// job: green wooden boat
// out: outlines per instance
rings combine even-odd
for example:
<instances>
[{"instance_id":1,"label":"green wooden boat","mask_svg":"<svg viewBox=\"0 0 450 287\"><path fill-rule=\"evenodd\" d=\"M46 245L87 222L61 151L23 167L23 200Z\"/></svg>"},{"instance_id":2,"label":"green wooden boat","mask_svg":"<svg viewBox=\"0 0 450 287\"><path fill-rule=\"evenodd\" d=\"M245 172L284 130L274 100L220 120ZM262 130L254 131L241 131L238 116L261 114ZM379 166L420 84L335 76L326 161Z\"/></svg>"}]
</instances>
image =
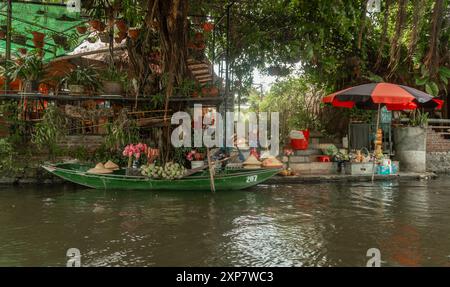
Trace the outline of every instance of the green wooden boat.
<instances>
[{"instance_id":1,"label":"green wooden boat","mask_svg":"<svg viewBox=\"0 0 450 287\"><path fill-rule=\"evenodd\" d=\"M157 179L153 179L143 176L127 176L124 169L118 170L111 174L94 174L86 172L91 166L71 163L60 163L62 164L44 165L43 168L53 174L68 181L91 188L100 189L142 190L210 190L210 179L208 171L202 171L181 179L171 180ZM219 173L214 176L215 187L217 191L224 190L236 190L248 188L263 182L278 173L281 169L257 169L253 170L240 169L236 170L226 170Z\"/></svg>"}]
</instances>

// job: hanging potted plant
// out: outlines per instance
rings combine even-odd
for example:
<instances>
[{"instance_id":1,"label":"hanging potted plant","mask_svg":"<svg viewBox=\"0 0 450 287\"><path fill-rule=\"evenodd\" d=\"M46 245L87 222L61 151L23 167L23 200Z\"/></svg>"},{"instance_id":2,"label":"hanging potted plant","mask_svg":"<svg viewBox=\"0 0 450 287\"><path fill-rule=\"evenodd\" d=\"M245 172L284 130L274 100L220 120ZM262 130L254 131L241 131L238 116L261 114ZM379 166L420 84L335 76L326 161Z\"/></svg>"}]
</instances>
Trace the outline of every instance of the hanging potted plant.
<instances>
[{"instance_id":1,"label":"hanging potted plant","mask_svg":"<svg viewBox=\"0 0 450 287\"><path fill-rule=\"evenodd\" d=\"M85 67L79 67L79 66L73 70L69 73L62 79L63 83L66 83L70 92L70 94L77 95L85 93L85 91L92 93L98 90L99 86L99 75L95 69L91 66Z\"/></svg>"},{"instance_id":2,"label":"hanging potted plant","mask_svg":"<svg viewBox=\"0 0 450 287\"><path fill-rule=\"evenodd\" d=\"M115 24L119 31L122 32L126 33L128 29L128 27L124 19L119 19L115 21Z\"/></svg>"},{"instance_id":3,"label":"hanging potted plant","mask_svg":"<svg viewBox=\"0 0 450 287\"><path fill-rule=\"evenodd\" d=\"M21 45L26 45L27 39L27 37L21 34L17 33L13 33L12 36L11 40L15 43Z\"/></svg>"},{"instance_id":4,"label":"hanging potted plant","mask_svg":"<svg viewBox=\"0 0 450 287\"><path fill-rule=\"evenodd\" d=\"M19 54L24 55L28 54L27 53L27 49L25 48L18 48L18 50Z\"/></svg>"},{"instance_id":5,"label":"hanging potted plant","mask_svg":"<svg viewBox=\"0 0 450 287\"><path fill-rule=\"evenodd\" d=\"M92 29L99 32L103 32L105 30L106 26L104 23L99 20L91 20L88 22Z\"/></svg>"},{"instance_id":6,"label":"hanging potted plant","mask_svg":"<svg viewBox=\"0 0 450 287\"><path fill-rule=\"evenodd\" d=\"M103 72L101 76L102 80L103 88L103 93L107 95L122 95L123 93L123 83L124 83L126 79L126 75L121 73L121 72L112 67L110 67L110 68Z\"/></svg>"},{"instance_id":7,"label":"hanging potted plant","mask_svg":"<svg viewBox=\"0 0 450 287\"><path fill-rule=\"evenodd\" d=\"M126 39L127 35L127 33L125 32L119 32L117 35L117 37L115 37L115 42L119 44L120 43L125 39Z\"/></svg>"},{"instance_id":8,"label":"hanging potted plant","mask_svg":"<svg viewBox=\"0 0 450 287\"><path fill-rule=\"evenodd\" d=\"M37 31L32 31L33 39L34 46L37 48L43 48L44 44L44 42L45 34Z\"/></svg>"},{"instance_id":9,"label":"hanging potted plant","mask_svg":"<svg viewBox=\"0 0 450 287\"><path fill-rule=\"evenodd\" d=\"M136 40L139 36L140 32L140 28L129 28L128 31L128 35L132 40Z\"/></svg>"},{"instance_id":10,"label":"hanging potted plant","mask_svg":"<svg viewBox=\"0 0 450 287\"><path fill-rule=\"evenodd\" d=\"M58 34L59 33L54 33L52 36L52 38L55 44L62 47L66 47L68 43L67 38L66 36Z\"/></svg>"},{"instance_id":11,"label":"hanging potted plant","mask_svg":"<svg viewBox=\"0 0 450 287\"><path fill-rule=\"evenodd\" d=\"M76 29L79 34L85 34L87 31L87 27L84 25L79 25L81 26L77 26Z\"/></svg>"}]
</instances>

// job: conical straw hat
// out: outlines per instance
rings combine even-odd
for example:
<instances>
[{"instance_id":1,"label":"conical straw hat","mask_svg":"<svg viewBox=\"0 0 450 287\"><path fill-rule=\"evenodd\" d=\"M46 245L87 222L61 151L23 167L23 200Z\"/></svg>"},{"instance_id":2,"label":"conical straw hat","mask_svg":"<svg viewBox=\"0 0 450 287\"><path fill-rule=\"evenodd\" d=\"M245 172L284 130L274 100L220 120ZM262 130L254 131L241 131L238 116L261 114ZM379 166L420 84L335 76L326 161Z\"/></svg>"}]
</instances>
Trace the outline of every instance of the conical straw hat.
<instances>
[{"instance_id":1,"label":"conical straw hat","mask_svg":"<svg viewBox=\"0 0 450 287\"><path fill-rule=\"evenodd\" d=\"M119 169L119 166L110 160L109 160L104 164L104 168L112 170L116 170Z\"/></svg>"},{"instance_id":2,"label":"conical straw hat","mask_svg":"<svg viewBox=\"0 0 450 287\"><path fill-rule=\"evenodd\" d=\"M278 159L273 156L270 156L264 160L262 164L265 167L269 167L276 168L281 167L284 165Z\"/></svg>"},{"instance_id":3,"label":"conical straw hat","mask_svg":"<svg viewBox=\"0 0 450 287\"><path fill-rule=\"evenodd\" d=\"M97 163L95 167L90 169L87 171L88 173L99 174L105 174L112 173L113 171L109 169L106 169L102 163Z\"/></svg>"},{"instance_id":4,"label":"conical straw hat","mask_svg":"<svg viewBox=\"0 0 450 287\"><path fill-rule=\"evenodd\" d=\"M248 160L244 161L243 165L245 166L246 165L261 165L261 162L257 160L257 159L254 155L250 155L247 159Z\"/></svg>"}]
</instances>

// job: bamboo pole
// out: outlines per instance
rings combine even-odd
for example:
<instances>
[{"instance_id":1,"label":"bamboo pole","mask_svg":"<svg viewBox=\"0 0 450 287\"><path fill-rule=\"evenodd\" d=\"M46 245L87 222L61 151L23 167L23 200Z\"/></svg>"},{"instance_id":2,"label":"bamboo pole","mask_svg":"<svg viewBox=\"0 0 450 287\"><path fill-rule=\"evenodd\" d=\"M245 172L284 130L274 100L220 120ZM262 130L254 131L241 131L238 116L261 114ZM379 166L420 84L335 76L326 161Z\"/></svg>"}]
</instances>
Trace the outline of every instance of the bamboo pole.
<instances>
[{"instance_id":1,"label":"bamboo pole","mask_svg":"<svg viewBox=\"0 0 450 287\"><path fill-rule=\"evenodd\" d=\"M210 180L211 190L214 194L215 192L214 173L214 166L212 164L210 152L210 150L211 149L207 148L207 158L209 170L210 176Z\"/></svg>"},{"instance_id":2,"label":"bamboo pole","mask_svg":"<svg viewBox=\"0 0 450 287\"><path fill-rule=\"evenodd\" d=\"M374 179L375 173L376 153L375 155L376 149L376 142L377 140L376 135L378 131L380 119L381 104L378 104L377 120L376 123L375 137L374 144L374 148L373 157L374 155L373 162L373 167L371 180L373 183Z\"/></svg>"}]
</instances>

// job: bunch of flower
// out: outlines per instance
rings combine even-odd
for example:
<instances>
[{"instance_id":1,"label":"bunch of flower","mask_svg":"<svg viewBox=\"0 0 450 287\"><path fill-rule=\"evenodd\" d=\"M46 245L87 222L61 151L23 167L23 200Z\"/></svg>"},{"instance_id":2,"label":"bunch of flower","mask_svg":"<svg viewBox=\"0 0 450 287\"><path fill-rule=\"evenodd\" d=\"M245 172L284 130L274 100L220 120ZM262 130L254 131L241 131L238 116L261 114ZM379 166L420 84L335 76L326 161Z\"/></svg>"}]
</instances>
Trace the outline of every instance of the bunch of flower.
<instances>
[{"instance_id":1,"label":"bunch of flower","mask_svg":"<svg viewBox=\"0 0 450 287\"><path fill-rule=\"evenodd\" d=\"M143 153L145 154L148 148L146 144L139 143L135 145L134 144L130 144L125 147L122 154L127 157L129 158L128 165L128 167L131 167L131 164L133 156L138 160L141 156L142 152Z\"/></svg>"},{"instance_id":2,"label":"bunch of flower","mask_svg":"<svg viewBox=\"0 0 450 287\"><path fill-rule=\"evenodd\" d=\"M194 149L190 151L186 154L186 158L189 162L190 161L194 160L199 161L204 159L204 154Z\"/></svg>"}]
</instances>

